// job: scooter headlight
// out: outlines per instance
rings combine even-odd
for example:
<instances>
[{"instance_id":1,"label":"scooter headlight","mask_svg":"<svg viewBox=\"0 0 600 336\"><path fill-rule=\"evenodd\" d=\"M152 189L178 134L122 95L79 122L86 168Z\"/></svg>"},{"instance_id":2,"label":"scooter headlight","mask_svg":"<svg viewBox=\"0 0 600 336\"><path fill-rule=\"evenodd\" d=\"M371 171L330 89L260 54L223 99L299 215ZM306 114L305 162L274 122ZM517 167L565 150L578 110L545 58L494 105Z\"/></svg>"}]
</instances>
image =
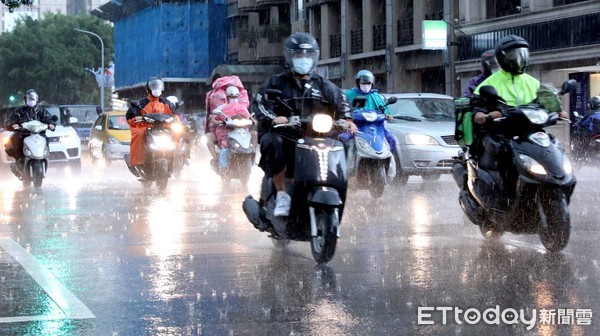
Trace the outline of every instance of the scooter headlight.
<instances>
[{"instance_id":1,"label":"scooter headlight","mask_svg":"<svg viewBox=\"0 0 600 336\"><path fill-rule=\"evenodd\" d=\"M333 120L331 116L324 114L316 114L313 116L312 123L312 127L315 132L322 133L328 133L332 128L333 124Z\"/></svg>"},{"instance_id":2,"label":"scooter headlight","mask_svg":"<svg viewBox=\"0 0 600 336\"><path fill-rule=\"evenodd\" d=\"M155 120L151 118L145 117L144 115L144 121L148 122L149 123L155 123Z\"/></svg>"},{"instance_id":3,"label":"scooter headlight","mask_svg":"<svg viewBox=\"0 0 600 336\"><path fill-rule=\"evenodd\" d=\"M376 120L378 115L377 112L361 112L362 116L364 117L366 121L371 122L375 121Z\"/></svg>"},{"instance_id":4,"label":"scooter headlight","mask_svg":"<svg viewBox=\"0 0 600 336\"><path fill-rule=\"evenodd\" d=\"M525 115L530 121L530 122L535 124L542 125L546 123L548 121L549 117L548 113L544 110L536 109L522 109L522 111Z\"/></svg>"},{"instance_id":5,"label":"scooter headlight","mask_svg":"<svg viewBox=\"0 0 600 336\"><path fill-rule=\"evenodd\" d=\"M179 134L183 133L183 129L184 129L183 125L180 123L172 123L170 127L173 132L177 134Z\"/></svg>"},{"instance_id":6,"label":"scooter headlight","mask_svg":"<svg viewBox=\"0 0 600 336\"><path fill-rule=\"evenodd\" d=\"M166 135L160 135L158 136L154 136L153 139L153 143L149 146L153 149L162 150L172 150L176 147L170 136Z\"/></svg>"},{"instance_id":7,"label":"scooter headlight","mask_svg":"<svg viewBox=\"0 0 600 336\"><path fill-rule=\"evenodd\" d=\"M526 168L526 169L535 174L542 175L546 175L547 173L544 167L535 160L532 158L528 156L523 154L519 154L519 158L521 162Z\"/></svg>"},{"instance_id":8,"label":"scooter headlight","mask_svg":"<svg viewBox=\"0 0 600 336\"><path fill-rule=\"evenodd\" d=\"M566 174L571 174L573 170L573 168L570 160L567 155L563 155L563 168Z\"/></svg>"}]
</instances>

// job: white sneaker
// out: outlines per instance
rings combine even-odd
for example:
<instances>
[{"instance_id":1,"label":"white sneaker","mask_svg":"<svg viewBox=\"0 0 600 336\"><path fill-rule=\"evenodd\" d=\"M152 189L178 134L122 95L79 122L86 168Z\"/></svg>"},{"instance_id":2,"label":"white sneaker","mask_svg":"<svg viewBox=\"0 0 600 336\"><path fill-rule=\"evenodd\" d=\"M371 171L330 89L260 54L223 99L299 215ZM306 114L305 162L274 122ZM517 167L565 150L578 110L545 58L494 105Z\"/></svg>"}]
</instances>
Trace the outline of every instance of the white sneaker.
<instances>
[{"instance_id":1,"label":"white sneaker","mask_svg":"<svg viewBox=\"0 0 600 336\"><path fill-rule=\"evenodd\" d=\"M285 217L289 215L289 213L291 205L291 198L287 193L283 192L278 192L277 194L276 201L276 205L273 214L276 217Z\"/></svg>"}]
</instances>

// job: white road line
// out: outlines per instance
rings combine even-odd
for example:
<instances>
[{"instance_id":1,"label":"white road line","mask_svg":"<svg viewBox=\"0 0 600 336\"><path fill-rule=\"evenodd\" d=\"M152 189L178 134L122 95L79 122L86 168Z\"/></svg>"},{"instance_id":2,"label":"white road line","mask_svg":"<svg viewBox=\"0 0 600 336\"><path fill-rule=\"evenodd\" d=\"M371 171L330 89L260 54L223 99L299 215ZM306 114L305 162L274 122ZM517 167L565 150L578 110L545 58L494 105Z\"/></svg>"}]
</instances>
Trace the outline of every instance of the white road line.
<instances>
[{"instance_id":1,"label":"white road line","mask_svg":"<svg viewBox=\"0 0 600 336\"><path fill-rule=\"evenodd\" d=\"M17 261L48 295L54 301L64 314L65 318L74 319L80 319L95 318L95 315L88 309L86 305L82 302L59 281L48 269L16 242L9 238L4 238L0 237L0 247L2 248ZM18 317L0 318L0 323L8 319L11 323L16 321L9 319L30 318L34 318L37 320L52 319L56 319L56 316L27 316L22 317Z\"/></svg>"},{"instance_id":2,"label":"white road line","mask_svg":"<svg viewBox=\"0 0 600 336\"><path fill-rule=\"evenodd\" d=\"M58 320L67 319L67 317L63 314L59 314L61 315L52 315L30 316L23 316L5 317L1 317L0 320L0 324L3 323L11 323L24 322L39 321L43 321Z\"/></svg>"}]
</instances>

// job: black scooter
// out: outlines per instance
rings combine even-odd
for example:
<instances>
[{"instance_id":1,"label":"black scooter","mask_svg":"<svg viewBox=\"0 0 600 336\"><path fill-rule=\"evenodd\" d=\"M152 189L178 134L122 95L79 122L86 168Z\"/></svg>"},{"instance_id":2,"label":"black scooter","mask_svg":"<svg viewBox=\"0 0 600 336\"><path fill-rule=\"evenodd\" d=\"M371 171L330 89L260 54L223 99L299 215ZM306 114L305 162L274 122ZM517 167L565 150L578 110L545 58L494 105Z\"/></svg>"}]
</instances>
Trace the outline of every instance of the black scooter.
<instances>
[{"instance_id":1,"label":"black scooter","mask_svg":"<svg viewBox=\"0 0 600 336\"><path fill-rule=\"evenodd\" d=\"M301 241L310 241L313 258L319 263L325 263L331 260L334 255L347 192L348 171L343 143L327 136L333 126L333 119L327 114L315 113L306 119L295 116L289 117L289 124L281 124L273 127L301 127L303 136L296 140L294 178L286 181L288 193L291 197L291 210L288 217L275 217L273 214L277 192L271 178L263 178L260 200L247 196L243 203L243 209L251 223L258 229L269 233L276 247L287 245L290 240ZM280 104L287 105L277 96L281 93L277 90L268 90L268 96L274 95Z\"/></svg>"},{"instance_id":2,"label":"black scooter","mask_svg":"<svg viewBox=\"0 0 600 336\"><path fill-rule=\"evenodd\" d=\"M485 86L480 89L481 96L488 106L498 106L503 114L503 118L497 118L492 126L496 143L484 143L485 151L478 160L467 152L460 155L464 163L456 163L453 168L453 175L460 188L459 202L466 215L474 224L478 225L483 236L488 239L498 239L504 232L538 234L542 243L548 251L560 251L567 245L570 234L570 218L568 206L576 184L570 160L557 139L551 134L545 131L544 127L555 124L559 118L558 113L549 111L539 104L530 104L507 108L492 86ZM573 89L575 83L568 81L562 85L562 91L554 94L555 98ZM467 169L465 174L464 165L465 160Z\"/></svg>"}]
</instances>

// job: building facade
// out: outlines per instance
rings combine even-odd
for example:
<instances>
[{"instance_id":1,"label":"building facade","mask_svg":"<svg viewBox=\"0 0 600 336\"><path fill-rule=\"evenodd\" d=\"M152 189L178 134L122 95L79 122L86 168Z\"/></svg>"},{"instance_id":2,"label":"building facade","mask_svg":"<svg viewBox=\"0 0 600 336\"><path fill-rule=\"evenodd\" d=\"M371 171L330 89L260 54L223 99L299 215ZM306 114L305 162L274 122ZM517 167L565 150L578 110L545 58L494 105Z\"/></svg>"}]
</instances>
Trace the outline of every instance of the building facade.
<instances>
[{"instance_id":1,"label":"building facade","mask_svg":"<svg viewBox=\"0 0 600 336\"><path fill-rule=\"evenodd\" d=\"M354 85L354 74L361 69L369 69L376 75L378 89L387 92L432 92L459 95L470 77L479 72L479 55L484 51L492 48L497 40L507 34L519 34L531 43L532 61L528 71L543 82L551 82L557 85L570 77L583 78L588 94L600 95L598 80L600 53L600 36L597 32L600 25L600 0L579 1L571 0L350 0L317 0L313 1L291 0L292 29L296 31L306 29L316 36L321 46L320 69L340 86L348 88ZM448 50L423 50L422 20L445 20L448 24Z\"/></svg>"}]
</instances>

